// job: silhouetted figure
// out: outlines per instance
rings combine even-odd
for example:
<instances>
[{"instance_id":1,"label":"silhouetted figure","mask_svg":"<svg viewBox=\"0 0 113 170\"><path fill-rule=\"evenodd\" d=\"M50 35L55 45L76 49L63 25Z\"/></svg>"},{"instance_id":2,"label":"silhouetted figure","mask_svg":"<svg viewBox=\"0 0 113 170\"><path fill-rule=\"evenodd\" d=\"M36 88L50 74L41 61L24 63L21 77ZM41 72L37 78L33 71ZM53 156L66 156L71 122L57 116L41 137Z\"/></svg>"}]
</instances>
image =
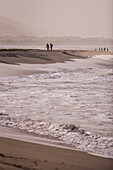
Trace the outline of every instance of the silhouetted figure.
<instances>
[{"instance_id":1,"label":"silhouetted figure","mask_svg":"<svg viewBox=\"0 0 113 170\"><path fill-rule=\"evenodd\" d=\"M106 48L104 46L104 51L106 51Z\"/></svg>"},{"instance_id":2,"label":"silhouetted figure","mask_svg":"<svg viewBox=\"0 0 113 170\"><path fill-rule=\"evenodd\" d=\"M47 42L46 46L48 52L49 50L49 44Z\"/></svg>"},{"instance_id":3,"label":"silhouetted figure","mask_svg":"<svg viewBox=\"0 0 113 170\"><path fill-rule=\"evenodd\" d=\"M51 52L53 48L53 44L51 42L50 44Z\"/></svg>"},{"instance_id":4,"label":"silhouetted figure","mask_svg":"<svg viewBox=\"0 0 113 170\"><path fill-rule=\"evenodd\" d=\"M109 48L107 48L107 51L109 51Z\"/></svg>"},{"instance_id":5,"label":"silhouetted figure","mask_svg":"<svg viewBox=\"0 0 113 170\"><path fill-rule=\"evenodd\" d=\"M100 47L99 50L100 52Z\"/></svg>"}]
</instances>

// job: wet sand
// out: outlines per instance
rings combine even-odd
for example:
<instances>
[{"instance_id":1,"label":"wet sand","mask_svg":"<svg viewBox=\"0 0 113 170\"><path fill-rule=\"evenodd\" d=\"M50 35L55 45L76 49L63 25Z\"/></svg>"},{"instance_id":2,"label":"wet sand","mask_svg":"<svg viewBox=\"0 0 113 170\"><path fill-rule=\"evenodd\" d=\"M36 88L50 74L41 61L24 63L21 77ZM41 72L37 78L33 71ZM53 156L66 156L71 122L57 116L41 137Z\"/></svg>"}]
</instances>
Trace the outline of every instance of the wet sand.
<instances>
[{"instance_id":1,"label":"wet sand","mask_svg":"<svg viewBox=\"0 0 113 170\"><path fill-rule=\"evenodd\" d=\"M27 142L12 139L4 138L0 137L0 169L13 170L20 169L39 170L71 170L69 169L76 170L92 170L90 169L99 170L112 170L113 168L113 160L99 157L97 156L90 155L86 153L78 151L50 146L49 146Z\"/></svg>"},{"instance_id":2,"label":"wet sand","mask_svg":"<svg viewBox=\"0 0 113 170\"><path fill-rule=\"evenodd\" d=\"M62 148L41 144L31 142L21 141L23 140L12 139L12 137L7 138L7 136L3 137L0 137L0 169L10 170L23 169L27 169L34 170L32 169L45 170L71 170L69 169L76 170L86 170L84 169L88 170L92 169L97 170L112 170L113 168L113 159L109 159L96 156L90 155L84 152L76 151L69 149ZM0 52L0 76L12 76L16 75L31 74L40 73L43 71L35 67L36 68L32 67L31 66L26 64L49 64L58 62L63 63L61 62L69 61L73 59L84 59L93 55L113 55L113 53L109 52L91 51L56 51L50 52L38 50L29 50L25 51L11 51L13 52L4 51ZM19 63L23 63L23 65L21 64Z\"/></svg>"},{"instance_id":3,"label":"wet sand","mask_svg":"<svg viewBox=\"0 0 113 170\"><path fill-rule=\"evenodd\" d=\"M66 146L60 145L58 143L54 144L47 144L49 139L45 141L43 141L43 139L40 135L38 140L37 141L37 136L26 133L19 130L5 127L0 127L0 169L11 170L21 169L38 170L92 170L90 169L99 170L112 170L113 166L113 159L104 158L97 156L91 155L84 152L73 150L70 148Z\"/></svg>"}]
</instances>

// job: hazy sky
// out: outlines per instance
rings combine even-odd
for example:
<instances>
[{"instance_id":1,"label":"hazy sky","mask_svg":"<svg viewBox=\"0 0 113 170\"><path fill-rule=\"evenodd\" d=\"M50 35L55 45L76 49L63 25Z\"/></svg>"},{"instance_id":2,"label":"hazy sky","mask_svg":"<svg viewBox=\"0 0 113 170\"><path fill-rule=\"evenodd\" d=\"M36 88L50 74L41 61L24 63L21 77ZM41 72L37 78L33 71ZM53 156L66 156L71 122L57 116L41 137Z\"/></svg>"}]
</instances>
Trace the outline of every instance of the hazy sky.
<instances>
[{"instance_id":1,"label":"hazy sky","mask_svg":"<svg viewBox=\"0 0 113 170\"><path fill-rule=\"evenodd\" d=\"M15 20L28 25L33 28L36 32L37 35L58 36L72 36L93 37L112 37L113 39L113 0L0 0L0 16L8 17L13 20Z\"/></svg>"}]
</instances>

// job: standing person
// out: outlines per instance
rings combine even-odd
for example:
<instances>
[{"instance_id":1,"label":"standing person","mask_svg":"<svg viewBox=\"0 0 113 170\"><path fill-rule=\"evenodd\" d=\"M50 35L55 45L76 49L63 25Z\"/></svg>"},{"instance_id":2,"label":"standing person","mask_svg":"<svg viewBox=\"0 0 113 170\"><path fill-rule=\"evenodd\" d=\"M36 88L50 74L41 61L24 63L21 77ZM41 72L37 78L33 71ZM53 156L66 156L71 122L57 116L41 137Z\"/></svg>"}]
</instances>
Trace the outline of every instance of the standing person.
<instances>
[{"instance_id":1,"label":"standing person","mask_svg":"<svg viewBox=\"0 0 113 170\"><path fill-rule=\"evenodd\" d=\"M53 44L51 42L50 44L51 52L53 48Z\"/></svg>"},{"instance_id":2,"label":"standing person","mask_svg":"<svg viewBox=\"0 0 113 170\"><path fill-rule=\"evenodd\" d=\"M47 42L46 46L48 52L49 50L49 44Z\"/></svg>"}]
</instances>

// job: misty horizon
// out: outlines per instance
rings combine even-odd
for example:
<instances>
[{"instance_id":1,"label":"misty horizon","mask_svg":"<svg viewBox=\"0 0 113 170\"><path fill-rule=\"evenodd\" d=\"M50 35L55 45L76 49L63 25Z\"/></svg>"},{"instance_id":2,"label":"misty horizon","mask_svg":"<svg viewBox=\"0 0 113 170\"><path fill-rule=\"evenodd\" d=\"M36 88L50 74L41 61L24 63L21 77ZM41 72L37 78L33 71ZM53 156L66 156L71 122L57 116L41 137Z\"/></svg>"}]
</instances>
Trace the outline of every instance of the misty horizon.
<instances>
[{"instance_id":1,"label":"misty horizon","mask_svg":"<svg viewBox=\"0 0 113 170\"><path fill-rule=\"evenodd\" d=\"M47 38L51 37L56 38L63 38L67 37L72 38L95 38L99 39L97 38L113 39L113 37L109 38L109 37L100 36L96 37L92 36L93 37L89 36L91 37L77 36L63 35L59 36L53 35L54 36L50 35L46 35L42 34L43 35L37 35L35 31L29 26L25 24L12 19L7 17L0 16L0 36L3 37L12 37L12 38L24 36L23 38L26 37L30 37L43 38ZM10 28L12 29L9 29Z\"/></svg>"},{"instance_id":2,"label":"misty horizon","mask_svg":"<svg viewBox=\"0 0 113 170\"><path fill-rule=\"evenodd\" d=\"M23 1L15 0L9 0L11 1L4 0L0 0L0 36L14 36L12 37L23 35L27 36L44 37L70 37L95 38L93 37L100 38L113 38L113 23L112 19L113 9L113 0L84 0L86 1L80 0L61 0L63 1L57 0L33 0L35 1L27 0L21 0Z\"/></svg>"},{"instance_id":3,"label":"misty horizon","mask_svg":"<svg viewBox=\"0 0 113 170\"><path fill-rule=\"evenodd\" d=\"M4 45L2 46L9 45L34 45L43 46L47 42L51 42L55 44L55 46L58 45L79 45L79 46L84 45L88 45L88 46L92 45L96 46L97 45L102 45L113 46L113 38L97 37L92 37L72 36L56 36L41 34L41 33L37 35L36 32L33 31L33 29L25 24L22 24L22 23L9 18L0 16L0 45Z\"/></svg>"}]
</instances>

